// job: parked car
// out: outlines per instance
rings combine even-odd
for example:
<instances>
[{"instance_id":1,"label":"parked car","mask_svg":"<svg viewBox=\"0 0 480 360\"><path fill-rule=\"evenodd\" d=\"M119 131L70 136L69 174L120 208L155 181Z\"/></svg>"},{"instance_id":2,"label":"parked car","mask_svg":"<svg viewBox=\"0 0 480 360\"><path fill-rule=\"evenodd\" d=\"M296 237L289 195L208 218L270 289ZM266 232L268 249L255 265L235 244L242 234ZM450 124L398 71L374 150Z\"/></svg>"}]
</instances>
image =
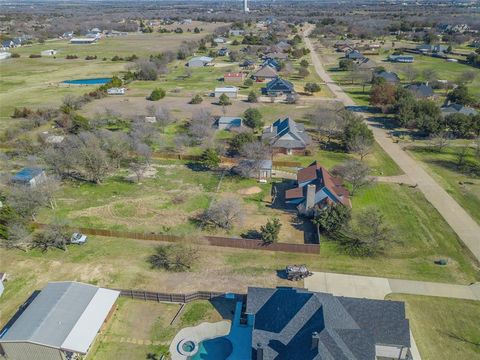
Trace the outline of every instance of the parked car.
<instances>
[{"instance_id":1,"label":"parked car","mask_svg":"<svg viewBox=\"0 0 480 360\"><path fill-rule=\"evenodd\" d=\"M84 244L87 240L87 236L83 234L79 233L73 233L72 238L71 236L70 243L73 244Z\"/></svg>"}]
</instances>

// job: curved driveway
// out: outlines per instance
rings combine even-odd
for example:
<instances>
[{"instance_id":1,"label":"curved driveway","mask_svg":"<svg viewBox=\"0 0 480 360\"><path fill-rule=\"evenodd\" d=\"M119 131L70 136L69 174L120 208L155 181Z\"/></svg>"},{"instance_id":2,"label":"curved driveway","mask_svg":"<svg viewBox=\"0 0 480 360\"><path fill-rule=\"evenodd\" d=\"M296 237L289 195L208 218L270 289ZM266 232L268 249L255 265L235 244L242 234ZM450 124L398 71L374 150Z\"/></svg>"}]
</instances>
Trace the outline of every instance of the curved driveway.
<instances>
[{"instance_id":1,"label":"curved driveway","mask_svg":"<svg viewBox=\"0 0 480 360\"><path fill-rule=\"evenodd\" d=\"M397 164L410 179L413 183L418 184L418 187L426 198L443 217L479 262L480 260L480 226L424 169L418 162L408 155L408 153L402 149L400 145L392 142L387 131L367 121L374 134L376 140L383 149ZM316 71L339 101L340 101L346 106L356 106L355 102L346 94L340 86L335 83L324 69L316 52L308 36L310 28L304 34L305 44L310 51L312 62ZM367 118L367 113L362 115Z\"/></svg>"}]
</instances>

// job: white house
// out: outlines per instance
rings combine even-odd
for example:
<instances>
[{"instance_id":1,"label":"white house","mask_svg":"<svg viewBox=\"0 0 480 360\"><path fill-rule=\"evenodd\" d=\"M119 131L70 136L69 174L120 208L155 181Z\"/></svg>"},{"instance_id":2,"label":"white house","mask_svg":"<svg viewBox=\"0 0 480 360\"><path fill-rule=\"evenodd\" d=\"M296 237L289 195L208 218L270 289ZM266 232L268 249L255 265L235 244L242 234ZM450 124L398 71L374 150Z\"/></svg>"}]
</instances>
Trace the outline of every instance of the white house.
<instances>
[{"instance_id":1,"label":"white house","mask_svg":"<svg viewBox=\"0 0 480 360\"><path fill-rule=\"evenodd\" d=\"M122 88L115 87L107 89L107 93L110 95L124 95L126 90L123 86Z\"/></svg>"},{"instance_id":2,"label":"white house","mask_svg":"<svg viewBox=\"0 0 480 360\"><path fill-rule=\"evenodd\" d=\"M53 56L57 54L57 50L51 49L47 50L45 50L41 51L41 55L44 56Z\"/></svg>"},{"instance_id":3,"label":"white house","mask_svg":"<svg viewBox=\"0 0 480 360\"><path fill-rule=\"evenodd\" d=\"M51 282L27 305L23 311L3 333L0 339L0 350L7 359L18 360L59 360L83 358L89 351L98 333L115 309L115 303L121 292L75 282Z\"/></svg>"},{"instance_id":4,"label":"white house","mask_svg":"<svg viewBox=\"0 0 480 360\"><path fill-rule=\"evenodd\" d=\"M71 44L91 44L95 43L98 39L96 38L72 38L70 41Z\"/></svg>"},{"instance_id":5,"label":"white house","mask_svg":"<svg viewBox=\"0 0 480 360\"><path fill-rule=\"evenodd\" d=\"M234 86L225 86L223 87L219 87L215 88L214 96L217 98L218 98L223 94L224 94L230 98L237 98L238 94L238 88Z\"/></svg>"}]
</instances>

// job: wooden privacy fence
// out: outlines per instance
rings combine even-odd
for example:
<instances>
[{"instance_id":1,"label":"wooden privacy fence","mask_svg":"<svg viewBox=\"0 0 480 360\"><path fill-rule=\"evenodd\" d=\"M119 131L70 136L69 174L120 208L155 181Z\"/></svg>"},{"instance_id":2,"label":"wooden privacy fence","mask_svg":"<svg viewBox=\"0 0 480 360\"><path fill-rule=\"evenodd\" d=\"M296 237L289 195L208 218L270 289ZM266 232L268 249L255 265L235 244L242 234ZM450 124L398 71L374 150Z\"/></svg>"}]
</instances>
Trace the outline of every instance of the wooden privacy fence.
<instances>
[{"instance_id":1,"label":"wooden privacy fence","mask_svg":"<svg viewBox=\"0 0 480 360\"><path fill-rule=\"evenodd\" d=\"M255 239L249 239L209 236L201 237L206 241L208 245L222 247L236 248L256 250L278 251L287 252L313 254L320 254L320 244L304 244L278 243L264 244L261 240ZM87 235L92 235L110 237L126 238L130 239L169 242L176 242L186 239L183 237L174 235L123 231L103 229L99 229L80 227L71 227L69 231L76 232L80 232ZM47 224L35 223L35 227L40 228L44 228Z\"/></svg>"},{"instance_id":2,"label":"wooden privacy fence","mask_svg":"<svg viewBox=\"0 0 480 360\"><path fill-rule=\"evenodd\" d=\"M149 301L164 302L187 303L192 301L201 300L210 300L217 297L226 295L222 292L212 292L200 291L192 293L185 294L169 293L163 293L153 292L141 290L130 290L116 289L120 292L120 296L127 297L140 300ZM235 295L238 296L243 297L243 294L239 295Z\"/></svg>"},{"instance_id":3,"label":"wooden privacy fence","mask_svg":"<svg viewBox=\"0 0 480 360\"><path fill-rule=\"evenodd\" d=\"M181 160L194 161L196 162L201 160L201 155L187 155L174 153L156 152L152 153L152 157L157 159L176 160ZM300 167L303 165L299 162L289 161L275 161L275 159L272 163L273 167ZM221 157L221 163L234 165L238 163L239 159L226 157Z\"/></svg>"}]
</instances>

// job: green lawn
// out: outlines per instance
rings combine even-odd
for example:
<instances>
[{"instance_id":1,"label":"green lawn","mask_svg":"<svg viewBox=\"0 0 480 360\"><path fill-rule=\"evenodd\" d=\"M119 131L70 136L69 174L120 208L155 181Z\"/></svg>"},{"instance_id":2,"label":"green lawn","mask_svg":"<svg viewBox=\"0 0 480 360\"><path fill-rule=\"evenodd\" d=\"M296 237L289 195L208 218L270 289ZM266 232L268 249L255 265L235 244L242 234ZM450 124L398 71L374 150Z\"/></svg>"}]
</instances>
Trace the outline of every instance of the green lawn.
<instances>
[{"instance_id":1,"label":"green lawn","mask_svg":"<svg viewBox=\"0 0 480 360\"><path fill-rule=\"evenodd\" d=\"M435 297L396 294L387 296L387 299L406 302L406 310L415 341L419 349L422 360L453 359L480 359L480 302L464 300Z\"/></svg>"},{"instance_id":2,"label":"green lawn","mask_svg":"<svg viewBox=\"0 0 480 360\"><path fill-rule=\"evenodd\" d=\"M480 162L474 155L474 150L470 149L466 160L468 165L463 168L458 168L457 163L457 154L461 147L456 147L452 146L443 150L441 154L426 147L411 147L409 151L416 159L422 162L433 176L458 203L480 224Z\"/></svg>"},{"instance_id":3,"label":"green lawn","mask_svg":"<svg viewBox=\"0 0 480 360\"><path fill-rule=\"evenodd\" d=\"M307 166L316 160L323 166L330 169L342 162L349 160L358 158L356 155L347 153L343 151L333 151L323 150L319 149L313 156L293 155L278 155L275 159L287 161L295 161L300 162L303 166ZM367 156L364 160L372 169L372 175L379 176L393 176L402 174L401 170L398 166L384 151L376 142L375 142L372 153Z\"/></svg>"}]
</instances>

